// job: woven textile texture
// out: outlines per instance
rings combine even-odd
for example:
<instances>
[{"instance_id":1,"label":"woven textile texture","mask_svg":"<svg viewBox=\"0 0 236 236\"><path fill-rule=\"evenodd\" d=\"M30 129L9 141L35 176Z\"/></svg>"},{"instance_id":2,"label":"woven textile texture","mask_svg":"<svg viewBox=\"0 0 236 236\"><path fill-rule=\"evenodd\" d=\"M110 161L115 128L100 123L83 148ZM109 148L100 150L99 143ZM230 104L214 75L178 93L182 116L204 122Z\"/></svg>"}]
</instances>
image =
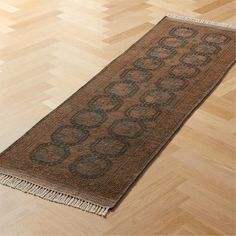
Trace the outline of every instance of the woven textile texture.
<instances>
[{"instance_id":1,"label":"woven textile texture","mask_svg":"<svg viewBox=\"0 0 236 236\"><path fill-rule=\"evenodd\" d=\"M235 61L235 30L228 28L203 24L165 17L156 26L125 52L106 67L97 75L62 104L43 119L0 155L0 182L11 187L33 194L51 201L62 203L105 216L109 209L114 207L151 161L161 151L196 108L200 105L218 84Z\"/></svg>"}]
</instances>

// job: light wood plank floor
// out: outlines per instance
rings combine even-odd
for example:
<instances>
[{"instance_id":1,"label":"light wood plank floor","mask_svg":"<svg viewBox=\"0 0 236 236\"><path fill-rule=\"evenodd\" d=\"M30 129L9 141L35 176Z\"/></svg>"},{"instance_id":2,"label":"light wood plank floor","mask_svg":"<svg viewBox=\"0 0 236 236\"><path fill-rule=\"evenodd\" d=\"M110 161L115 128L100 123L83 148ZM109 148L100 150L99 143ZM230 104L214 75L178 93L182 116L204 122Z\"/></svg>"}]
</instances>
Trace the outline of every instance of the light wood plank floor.
<instances>
[{"instance_id":1,"label":"light wood plank floor","mask_svg":"<svg viewBox=\"0 0 236 236\"><path fill-rule=\"evenodd\" d=\"M235 70L232 68L218 88L191 118L148 170L114 212L110 213L106 219L65 206L49 202L0 185L0 236L49 235L53 236L78 235L235 235L235 137ZM0 151L3 150L90 79L112 60L130 46L166 14L170 13L230 23L235 23L235 1L229 0L75 0L0 0Z\"/></svg>"}]
</instances>

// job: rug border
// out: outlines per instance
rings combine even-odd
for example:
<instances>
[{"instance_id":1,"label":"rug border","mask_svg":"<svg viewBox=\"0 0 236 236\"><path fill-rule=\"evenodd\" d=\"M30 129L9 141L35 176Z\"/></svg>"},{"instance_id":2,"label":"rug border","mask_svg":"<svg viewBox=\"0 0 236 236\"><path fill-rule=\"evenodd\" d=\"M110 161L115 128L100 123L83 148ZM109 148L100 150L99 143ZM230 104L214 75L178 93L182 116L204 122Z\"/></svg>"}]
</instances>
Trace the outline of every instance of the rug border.
<instances>
[{"instance_id":1,"label":"rug border","mask_svg":"<svg viewBox=\"0 0 236 236\"><path fill-rule=\"evenodd\" d=\"M8 171L0 167L0 184L19 190L26 193L31 194L50 201L70 206L102 216L106 216L109 209L116 207L117 204L129 191L132 186L137 183L137 179L143 174L145 173L145 169L158 157L161 152L169 143L173 139L180 129L191 116L204 102L212 93L221 82L225 76L234 64L235 60L226 67L224 72L218 76L216 81L196 104L184 117L182 120L171 133L163 144L150 156L150 160L143 166L142 170L133 177L130 182L125 189L121 192L120 196L115 203L108 206L97 204L89 200L85 200L85 198L76 197L71 194L68 194L62 191L55 191L49 187L45 187L38 184L34 183L36 181L28 181L23 178L19 178L15 175L5 173ZM219 22L210 21L201 19L196 19L188 17L172 15L168 14L170 15L165 16L159 21L140 38L129 47L122 53L114 59L106 66L100 71L81 87L77 90L64 101L40 120L34 125L30 129L14 142L9 146L1 153L0 152L0 157L16 144L36 126L54 112L65 103L77 94L78 91L82 89L95 79L99 75L104 71L124 54L127 52L140 41L148 34L159 24L165 19L168 18L172 19L176 21L180 20L183 22L194 24L205 25L209 27L222 28L230 30L235 30L231 25Z\"/></svg>"}]
</instances>

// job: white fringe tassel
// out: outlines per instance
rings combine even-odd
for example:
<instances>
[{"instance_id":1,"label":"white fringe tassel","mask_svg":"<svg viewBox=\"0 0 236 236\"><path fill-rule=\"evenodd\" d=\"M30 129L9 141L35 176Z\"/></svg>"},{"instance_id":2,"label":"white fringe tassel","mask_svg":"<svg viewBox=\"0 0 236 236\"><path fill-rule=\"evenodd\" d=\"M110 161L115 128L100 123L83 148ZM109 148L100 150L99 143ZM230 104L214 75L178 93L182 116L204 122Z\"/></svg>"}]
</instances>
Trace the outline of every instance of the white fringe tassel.
<instances>
[{"instance_id":1,"label":"white fringe tassel","mask_svg":"<svg viewBox=\"0 0 236 236\"><path fill-rule=\"evenodd\" d=\"M50 201L59 203L81 209L82 210L99 215L100 216L104 216L108 213L109 207L105 207L100 205L95 204L91 202L65 194L54 191L29 182L24 180L22 180L12 176L0 173L0 183L9 187L23 191L23 192L31 194Z\"/></svg>"},{"instance_id":2,"label":"white fringe tassel","mask_svg":"<svg viewBox=\"0 0 236 236\"><path fill-rule=\"evenodd\" d=\"M171 18L176 19L187 21L194 22L196 23L208 25L221 27L230 29L234 29L235 31L236 27L235 25L227 24L229 23L218 22L202 19L193 18L185 16L181 16L170 14L166 15Z\"/></svg>"}]
</instances>

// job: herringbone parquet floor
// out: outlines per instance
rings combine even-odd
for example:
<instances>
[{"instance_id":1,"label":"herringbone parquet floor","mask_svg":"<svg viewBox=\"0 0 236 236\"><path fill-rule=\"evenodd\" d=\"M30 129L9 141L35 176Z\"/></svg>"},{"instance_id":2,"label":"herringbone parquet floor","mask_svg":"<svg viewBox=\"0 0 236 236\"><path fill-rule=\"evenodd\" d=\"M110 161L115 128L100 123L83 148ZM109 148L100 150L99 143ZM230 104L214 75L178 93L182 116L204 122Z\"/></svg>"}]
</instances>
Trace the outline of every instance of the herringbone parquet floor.
<instances>
[{"instance_id":1,"label":"herringbone parquet floor","mask_svg":"<svg viewBox=\"0 0 236 236\"><path fill-rule=\"evenodd\" d=\"M218 88L191 118L148 170L122 202L114 213L110 213L106 219L65 206L54 204L0 185L0 236L21 235L55 236L76 235L235 235L235 128L235 70L232 68ZM37 122L95 75L106 65L131 45L164 16L170 13L230 23L235 23L235 1L229 0L80 0L0 0L0 152L6 148Z\"/></svg>"}]
</instances>

